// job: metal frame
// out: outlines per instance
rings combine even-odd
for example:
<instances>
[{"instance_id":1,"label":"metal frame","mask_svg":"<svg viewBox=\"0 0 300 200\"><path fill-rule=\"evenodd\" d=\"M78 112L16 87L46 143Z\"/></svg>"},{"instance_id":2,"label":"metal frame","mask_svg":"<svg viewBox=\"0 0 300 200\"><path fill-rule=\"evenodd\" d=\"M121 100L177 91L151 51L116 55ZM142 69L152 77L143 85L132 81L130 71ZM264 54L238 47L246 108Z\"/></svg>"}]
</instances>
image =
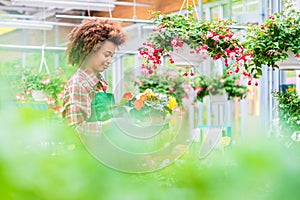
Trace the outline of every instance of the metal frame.
<instances>
[{"instance_id":1,"label":"metal frame","mask_svg":"<svg viewBox=\"0 0 300 200\"><path fill-rule=\"evenodd\" d=\"M107 19L113 21L129 22L136 23L153 24L153 21L151 20L140 20L136 19L120 18L115 18L99 17L94 17L82 16L66 15L56 15L56 18L73 19L79 20L90 19L100 18L101 19Z\"/></svg>"},{"instance_id":2,"label":"metal frame","mask_svg":"<svg viewBox=\"0 0 300 200\"><path fill-rule=\"evenodd\" d=\"M0 20L0 27L20 28L24 29L28 29L45 30L51 30L53 27L53 25L44 23L42 21L38 21L22 20Z\"/></svg>"}]
</instances>

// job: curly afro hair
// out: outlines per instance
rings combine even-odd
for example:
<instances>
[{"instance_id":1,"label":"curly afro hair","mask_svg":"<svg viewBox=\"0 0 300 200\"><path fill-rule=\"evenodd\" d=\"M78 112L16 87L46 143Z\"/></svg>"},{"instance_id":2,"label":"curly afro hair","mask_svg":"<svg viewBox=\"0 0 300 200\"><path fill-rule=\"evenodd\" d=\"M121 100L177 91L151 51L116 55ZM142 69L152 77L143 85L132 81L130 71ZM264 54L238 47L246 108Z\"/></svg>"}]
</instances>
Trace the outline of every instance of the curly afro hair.
<instances>
[{"instance_id":1,"label":"curly afro hair","mask_svg":"<svg viewBox=\"0 0 300 200\"><path fill-rule=\"evenodd\" d=\"M127 35L119 23L100 19L97 18L93 19L88 19L83 21L83 23L75 27L68 35L69 42L66 49L65 53L68 57L68 63L74 66L80 66L83 61L92 51L96 51L100 49L104 42L108 40L112 42L117 45L123 44L127 38Z\"/></svg>"}]
</instances>

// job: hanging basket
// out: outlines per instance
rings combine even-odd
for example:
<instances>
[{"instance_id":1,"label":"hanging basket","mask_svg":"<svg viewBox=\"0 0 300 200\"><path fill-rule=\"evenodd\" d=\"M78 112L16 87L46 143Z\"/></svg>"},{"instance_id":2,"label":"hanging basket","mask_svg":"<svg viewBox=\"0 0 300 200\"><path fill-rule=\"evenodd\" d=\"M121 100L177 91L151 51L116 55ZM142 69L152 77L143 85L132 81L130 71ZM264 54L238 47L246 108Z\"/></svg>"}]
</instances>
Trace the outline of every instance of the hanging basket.
<instances>
[{"instance_id":1,"label":"hanging basket","mask_svg":"<svg viewBox=\"0 0 300 200\"><path fill-rule=\"evenodd\" d=\"M285 60L277 62L276 63L279 67L279 69L284 70L300 70L300 62L292 51L288 51L287 54L288 54L288 58Z\"/></svg>"},{"instance_id":2,"label":"hanging basket","mask_svg":"<svg viewBox=\"0 0 300 200\"><path fill-rule=\"evenodd\" d=\"M170 54L174 61L174 65L179 66L192 66L196 67L200 65L205 59L206 58L204 55L196 53L195 50L190 48L188 44L184 43L182 47L179 47L173 48L173 52L170 53Z\"/></svg>"},{"instance_id":3,"label":"hanging basket","mask_svg":"<svg viewBox=\"0 0 300 200\"><path fill-rule=\"evenodd\" d=\"M211 93L209 94L211 102L214 103L218 103L216 102L220 103L224 102L224 103L228 100L228 96L225 90L222 94L213 94Z\"/></svg>"},{"instance_id":4,"label":"hanging basket","mask_svg":"<svg viewBox=\"0 0 300 200\"><path fill-rule=\"evenodd\" d=\"M33 90L31 94L32 94L33 99L36 101L45 101L45 98L46 96L44 92L40 90Z\"/></svg>"}]
</instances>

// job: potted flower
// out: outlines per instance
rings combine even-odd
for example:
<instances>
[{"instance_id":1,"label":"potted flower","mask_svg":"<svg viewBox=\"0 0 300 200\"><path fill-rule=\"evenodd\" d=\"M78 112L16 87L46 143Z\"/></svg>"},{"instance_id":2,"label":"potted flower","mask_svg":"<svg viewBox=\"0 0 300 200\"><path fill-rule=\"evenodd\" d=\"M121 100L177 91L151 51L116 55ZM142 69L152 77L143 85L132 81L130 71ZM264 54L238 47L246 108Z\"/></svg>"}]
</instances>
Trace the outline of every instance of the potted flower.
<instances>
[{"instance_id":1,"label":"potted flower","mask_svg":"<svg viewBox=\"0 0 300 200\"><path fill-rule=\"evenodd\" d=\"M58 105L61 98L62 100L65 81L61 77L62 70L58 70L52 73L40 73L34 70L25 69L21 74L21 81L18 81L18 88L22 91L16 96L18 100L24 101L29 100L32 98L36 101L46 101L50 105Z\"/></svg>"},{"instance_id":2,"label":"potted flower","mask_svg":"<svg viewBox=\"0 0 300 200\"><path fill-rule=\"evenodd\" d=\"M295 54L295 60L300 60L300 12L296 11L293 5L294 0L286 0L284 10L278 13L275 13L271 15L265 20L263 24L259 25L250 25L246 33L245 48L248 53L253 55L252 61L246 66L247 70L255 74L255 77L258 78L262 73L262 66L267 65L273 69L278 68L282 61L287 59L289 55Z\"/></svg>"},{"instance_id":3,"label":"potted flower","mask_svg":"<svg viewBox=\"0 0 300 200\"><path fill-rule=\"evenodd\" d=\"M201 61L207 56L209 56L215 60L219 59L223 59L226 66L229 66L229 60L233 60L235 61L243 56L243 48L237 36L229 27L236 22L229 20L224 20L214 19L209 21L196 19L193 14L193 10L190 6L187 10L186 15L176 13L164 14L155 13L154 22L156 26L153 31L149 36L144 44L144 47L140 49L140 55L145 61L143 67L147 69L151 72L161 63L160 61L163 56L170 56L170 62L174 63L173 59L176 53L171 54L174 50L178 52L181 47L189 47L190 50L183 50L181 53L187 52L197 56ZM185 66L194 65L192 60L187 59Z\"/></svg>"},{"instance_id":4,"label":"potted flower","mask_svg":"<svg viewBox=\"0 0 300 200\"><path fill-rule=\"evenodd\" d=\"M182 106L182 100L187 94L184 86L186 81L179 73L174 70L166 70L168 71L160 72L156 71L152 74L147 74L144 76L137 77L135 84L139 89L139 92L143 93L144 92L149 89L156 93L165 94L163 95L171 96L175 98L178 105L178 106Z\"/></svg>"},{"instance_id":5,"label":"potted flower","mask_svg":"<svg viewBox=\"0 0 300 200\"><path fill-rule=\"evenodd\" d=\"M113 109L118 110L118 113L125 113L125 117L130 120L132 124L140 125L142 126L147 125L147 126L155 124L164 124L167 119L167 116L172 113L177 104L176 100L173 96L160 93L156 93L150 89L146 89L145 91L134 96L129 92L124 94L123 97L118 104L112 106Z\"/></svg>"}]
</instances>

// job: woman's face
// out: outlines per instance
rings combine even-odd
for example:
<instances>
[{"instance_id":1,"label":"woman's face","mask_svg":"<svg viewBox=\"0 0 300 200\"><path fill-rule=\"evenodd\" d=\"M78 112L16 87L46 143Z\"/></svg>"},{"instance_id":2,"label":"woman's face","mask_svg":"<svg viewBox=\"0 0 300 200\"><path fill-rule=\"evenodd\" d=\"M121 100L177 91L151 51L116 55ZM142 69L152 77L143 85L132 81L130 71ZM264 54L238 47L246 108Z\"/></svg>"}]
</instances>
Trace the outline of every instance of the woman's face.
<instances>
[{"instance_id":1,"label":"woman's face","mask_svg":"<svg viewBox=\"0 0 300 200\"><path fill-rule=\"evenodd\" d=\"M112 58L115 52L116 46L113 42L109 41L105 41L101 48L97 51L92 53L88 59L87 60L85 66L88 70L89 69L95 73L102 72L107 69L112 62Z\"/></svg>"}]
</instances>

